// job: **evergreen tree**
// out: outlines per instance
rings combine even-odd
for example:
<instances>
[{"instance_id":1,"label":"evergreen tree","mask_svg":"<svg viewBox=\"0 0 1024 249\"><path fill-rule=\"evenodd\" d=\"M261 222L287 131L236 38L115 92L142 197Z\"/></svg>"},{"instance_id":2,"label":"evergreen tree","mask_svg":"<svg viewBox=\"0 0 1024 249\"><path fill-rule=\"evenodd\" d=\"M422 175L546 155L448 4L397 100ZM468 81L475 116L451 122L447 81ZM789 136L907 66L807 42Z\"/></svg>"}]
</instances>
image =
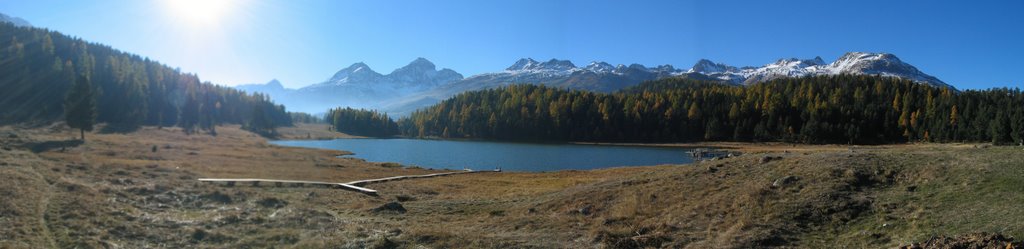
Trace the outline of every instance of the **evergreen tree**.
<instances>
[{"instance_id":1,"label":"evergreen tree","mask_svg":"<svg viewBox=\"0 0 1024 249\"><path fill-rule=\"evenodd\" d=\"M417 137L463 137L510 140L600 141L651 142L720 141L774 141L818 143L866 144L917 141L990 141L1002 143L1024 139L1024 109L1024 97L1019 89L970 90L958 92L953 89L930 86L904 79L863 75L837 75L803 78L782 78L747 86L722 84L718 82L671 78L647 82L612 94L572 91L532 85L515 85L494 89L462 93L432 106L413 112L410 116L398 121L402 134Z\"/></svg>"},{"instance_id":2,"label":"evergreen tree","mask_svg":"<svg viewBox=\"0 0 1024 249\"><path fill-rule=\"evenodd\" d=\"M65 119L68 126L80 130L80 139L84 141L84 132L92 130L97 116L96 107L96 102L93 90L89 79L84 76L79 76L72 87L67 94L64 107L65 113Z\"/></svg>"},{"instance_id":3,"label":"evergreen tree","mask_svg":"<svg viewBox=\"0 0 1024 249\"><path fill-rule=\"evenodd\" d=\"M354 135L380 137L387 137L399 134L398 125L392 120L386 114L374 111L362 109L344 108L336 108L328 111L325 119L330 121L333 130Z\"/></svg>"},{"instance_id":4,"label":"evergreen tree","mask_svg":"<svg viewBox=\"0 0 1024 249\"><path fill-rule=\"evenodd\" d=\"M268 136L272 135L276 133L276 131L272 121L267 112L266 108L261 106L254 106L251 117L246 126L246 130L247 129L262 135Z\"/></svg>"},{"instance_id":5,"label":"evergreen tree","mask_svg":"<svg viewBox=\"0 0 1024 249\"><path fill-rule=\"evenodd\" d=\"M180 116L178 119L179 123L178 125L183 129L186 134L192 134L195 130L195 128L199 122L200 117L199 116L199 102L196 97L194 92L190 91L185 98L185 102L181 109Z\"/></svg>"},{"instance_id":6,"label":"evergreen tree","mask_svg":"<svg viewBox=\"0 0 1024 249\"><path fill-rule=\"evenodd\" d=\"M0 98L0 123L37 122L57 121L64 117L65 95L69 92L79 75L89 79L95 104L95 123L107 123L109 127L132 129L141 125L154 125L161 126L180 125L191 133L197 125L206 130L212 131L216 125L223 123L245 124L249 119L253 106L268 103L266 99L231 88L201 82L197 76L184 73L155 61L45 29L15 26L0 21L0 63ZM291 117L283 107L271 104L265 110L274 126L291 125Z\"/></svg>"}]
</instances>

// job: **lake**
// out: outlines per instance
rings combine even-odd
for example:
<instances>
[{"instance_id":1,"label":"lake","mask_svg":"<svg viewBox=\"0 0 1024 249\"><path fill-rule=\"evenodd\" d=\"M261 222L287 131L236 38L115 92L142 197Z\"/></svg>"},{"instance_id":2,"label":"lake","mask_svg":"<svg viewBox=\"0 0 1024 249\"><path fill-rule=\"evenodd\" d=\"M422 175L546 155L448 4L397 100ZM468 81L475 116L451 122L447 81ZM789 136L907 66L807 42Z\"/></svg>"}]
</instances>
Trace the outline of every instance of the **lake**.
<instances>
[{"instance_id":1,"label":"lake","mask_svg":"<svg viewBox=\"0 0 1024 249\"><path fill-rule=\"evenodd\" d=\"M492 170L498 167L506 171L534 171L583 170L601 168L627 166L639 166L689 163L694 160L686 153L689 149L666 147L559 144L522 143L478 141L447 140L395 139L383 139L368 138L362 139L306 140L271 141L277 145L342 150L356 153L351 156L373 162L394 162L409 166L417 166L429 168Z\"/></svg>"}]
</instances>

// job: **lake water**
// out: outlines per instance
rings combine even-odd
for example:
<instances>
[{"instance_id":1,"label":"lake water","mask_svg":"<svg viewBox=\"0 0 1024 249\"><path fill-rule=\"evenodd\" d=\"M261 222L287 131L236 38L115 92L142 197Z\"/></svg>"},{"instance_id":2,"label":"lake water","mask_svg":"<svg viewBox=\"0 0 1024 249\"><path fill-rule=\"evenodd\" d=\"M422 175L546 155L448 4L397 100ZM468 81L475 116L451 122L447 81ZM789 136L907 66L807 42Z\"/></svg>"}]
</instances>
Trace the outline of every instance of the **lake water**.
<instances>
[{"instance_id":1,"label":"lake water","mask_svg":"<svg viewBox=\"0 0 1024 249\"><path fill-rule=\"evenodd\" d=\"M342 150L356 153L351 156L373 162L394 162L409 166L417 166L429 168L492 170L498 167L507 171L538 171L581 170L625 166L638 166L691 163L692 159L683 148L633 146L615 146L564 144L513 143L503 142L404 139L403 139L367 139L305 140L273 141L276 145Z\"/></svg>"}]
</instances>

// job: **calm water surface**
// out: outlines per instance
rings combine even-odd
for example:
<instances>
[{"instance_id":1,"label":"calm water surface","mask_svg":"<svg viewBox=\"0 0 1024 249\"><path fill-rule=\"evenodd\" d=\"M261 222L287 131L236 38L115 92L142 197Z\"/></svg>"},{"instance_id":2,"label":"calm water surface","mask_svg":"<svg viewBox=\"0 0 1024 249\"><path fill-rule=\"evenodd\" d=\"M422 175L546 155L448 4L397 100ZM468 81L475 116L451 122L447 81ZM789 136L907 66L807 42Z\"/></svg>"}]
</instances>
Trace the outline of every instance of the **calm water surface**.
<instances>
[{"instance_id":1,"label":"calm water surface","mask_svg":"<svg viewBox=\"0 0 1024 249\"><path fill-rule=\"evenodd\" d=\"M551 171L575 169L579 170L625 166L637 166L691 163L692 159L683 148L628 146L519 143L475 141L431 140L409 139L369 139L306 140L272 141L276 145L344 150L355 153L354 157L373 162L394 162L409 166L417 166L432 168L491 170L497 167L507 171Z\"/></svg>"}]
</instances>

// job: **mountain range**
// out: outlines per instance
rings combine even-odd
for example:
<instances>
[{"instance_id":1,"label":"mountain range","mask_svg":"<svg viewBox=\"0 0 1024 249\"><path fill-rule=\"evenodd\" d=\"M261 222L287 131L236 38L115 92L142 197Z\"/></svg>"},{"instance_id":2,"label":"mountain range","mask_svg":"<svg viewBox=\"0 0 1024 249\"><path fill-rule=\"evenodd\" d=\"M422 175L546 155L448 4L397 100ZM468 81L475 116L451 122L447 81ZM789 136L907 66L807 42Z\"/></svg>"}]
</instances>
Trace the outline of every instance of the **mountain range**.
<instances>
[{"instance_id":1,"label":"mountain range","mask_svg":"<svg viewBox=\"0 0 1024 249\"><path fill-rule=\"evenodd\" d=\"M819 57L811 59L784 58L759 67L737 67L702 59L688 69L679 69L669 65L650 67L638 64L618 65L595 61L581 67L567 60L552 59L547 61L537 61L531 58L523 58L501 71L479 74L464 78L461 74L447 68L438 70L434 64L423 58L418 58L405 66L385 75L375 72L365 63L356 63L339 71L325 81L297 89L286 89L276 80L263 84L240 85L236 88L247 91L267 93L276 102L285 104L290 110L317 113L339 106L376 109L398 116L403 116L417 109L431 105L462 92L487 89L514 84L541 84L561 88L609 93L646 81L670 77L682 77L723 82L723 84L748 85L783 77L797 77L844 74L876 75L909 79L924 84L942 87L953 87L935 77L924 73L893 55L886 53L849 52L829 64Z\"/></svg>"},{"instance_id":2,"label":"mountain range","mask_svg":"<svg viewBox=\"0 0 1024 249\"><path fill-rule=\"evenodd\" d=\"M27 21L21 18L9 16L5 14L1 13L0 14L0 22L8 22L14 24L15 26L22 27L32 27L32 25Z\"/></svg>"}]
</instances>

